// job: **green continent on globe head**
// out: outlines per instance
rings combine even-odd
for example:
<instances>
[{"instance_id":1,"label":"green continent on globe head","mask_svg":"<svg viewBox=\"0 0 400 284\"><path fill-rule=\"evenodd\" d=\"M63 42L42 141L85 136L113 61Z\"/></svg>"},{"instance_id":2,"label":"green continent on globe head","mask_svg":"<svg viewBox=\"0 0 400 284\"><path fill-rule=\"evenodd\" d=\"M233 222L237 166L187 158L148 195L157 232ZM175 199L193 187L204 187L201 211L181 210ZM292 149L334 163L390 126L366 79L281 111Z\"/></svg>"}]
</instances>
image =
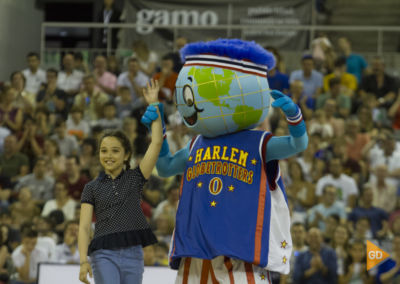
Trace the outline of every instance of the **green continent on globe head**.
<instances>
[{"instance_id":1,"label":"green continent on globe head","mask_svg":"<svg viewBox=\"0 0 400 284\"><path fill-rule=\"evenodd\" d=\"M231 109L231 106L226 101L228 95L229 97L230 85L235 78L236 80L235 71L222 68L223 74L214 74L214 67L191 67L187 75L192 75L196 81L199 95L216 106L221 107L225 107ZM245 129L250 125L258 124L263 113L263 109L255 109L254 107L246 105L235 105L234 112L232 119L238 127L238 130ZM225 98L220 100L220 96Z\"/></svg>"},{"instance_id":2,"label":"green continent on globe head","mask_svg":"<svg viewBox=\"0 0 400 284\"><path fill-rule=\"evenodd\" d=\"M189 70L188 75L192 75L196 81L199 95L210 102L219 107L220 106L230 108L229 104L220 103L219 97L221 97L229 95L230 86L234 78L235 80L235 72L227 69L221 69L223 72L223 74L214 74L214 67L193 67Z\"/></svg>"},{"instance_id":3,"label":"green continent on globe head","mask_svg":"<svg viewBox=\"0 0 400 284\"><path fill-rule=\"evenodd\" d=\"M235 109L235 113L234 113L232 118L234 122L238 125L239 129L239 130L244 129L245 129L250 125L256 124L259 122L262 115L262 109L254 109L253 107L245 105L237 105Z\"/></svg>"}]
</instances>

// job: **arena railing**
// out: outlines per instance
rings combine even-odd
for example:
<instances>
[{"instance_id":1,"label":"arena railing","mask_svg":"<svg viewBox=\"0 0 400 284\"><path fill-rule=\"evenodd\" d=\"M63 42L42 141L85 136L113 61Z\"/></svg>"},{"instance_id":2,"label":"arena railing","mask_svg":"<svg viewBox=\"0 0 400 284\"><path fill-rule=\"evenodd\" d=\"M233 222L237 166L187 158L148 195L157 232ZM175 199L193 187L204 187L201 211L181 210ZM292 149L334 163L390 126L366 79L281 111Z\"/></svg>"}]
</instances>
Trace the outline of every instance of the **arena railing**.
<instances>
[{"instance_id":1,"label":"arena railing","mask_svg":"<svg viewBox=\"0 0 400 284\"><path fill-rule=\"evenodd\" d=\"M109 55L113 52L111 42L113 29L135 29L138 27L149 27L156 29L170 30L173 34L173 40L179 36L179 31L186 30L207 30L220 31L219 36L224 37L231 37L234 32L238 33L242 39L246 39L246 31L251 30L288 30L309 32L309 44L317 32L355 32L375 34L376 44L375 42L376 50L373 52L366 52L367 56L382 55L384 51L384 33L399 33L398 38L400 35L400 26L362 26L340 25L251 25L236 25L232 24L228 25L223 24L210 26L178 25L157 25L147 24L125 23L111 23L107 24L101 23L73 22L43 22L41 26L41 37L40 52L43 59L47 51L83 50L91 52L103 52ZM90 48L72 48L67 49L53 48L46 47L46 30L52 28L75 28L98 29L108 29L107 38L107 47L104 49ZM396 62L395 66L399 66L400 62ZM356 51L364 54L363 50ZM397 57L395 61L400 61Z\"/></svg>"}]
</instances>

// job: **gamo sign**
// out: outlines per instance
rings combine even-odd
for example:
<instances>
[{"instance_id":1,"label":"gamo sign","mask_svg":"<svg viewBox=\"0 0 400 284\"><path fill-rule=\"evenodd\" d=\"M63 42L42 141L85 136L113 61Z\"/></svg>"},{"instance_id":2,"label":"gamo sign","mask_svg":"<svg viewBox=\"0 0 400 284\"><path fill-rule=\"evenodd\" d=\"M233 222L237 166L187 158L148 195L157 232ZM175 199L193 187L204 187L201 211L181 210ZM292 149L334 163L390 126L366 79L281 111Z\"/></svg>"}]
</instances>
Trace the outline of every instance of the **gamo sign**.
<instances>
[{"instance_id":1,"label":"gamo sign","mask_svg":"<svg viewBox=\"0 0 400 284\"><path fill-rule=\"evenodd\" d=\"M218 24L219 17L217 13L213 11L207 10L201 12L196 10L177 10L173 11L163 10L157 10L143 9L138 11L136 15L137 32L141 34L149 34L155 29L151 26L144 26L141 24L168 25L195 26L213 26Z\"/></svg>"}]
</instances>

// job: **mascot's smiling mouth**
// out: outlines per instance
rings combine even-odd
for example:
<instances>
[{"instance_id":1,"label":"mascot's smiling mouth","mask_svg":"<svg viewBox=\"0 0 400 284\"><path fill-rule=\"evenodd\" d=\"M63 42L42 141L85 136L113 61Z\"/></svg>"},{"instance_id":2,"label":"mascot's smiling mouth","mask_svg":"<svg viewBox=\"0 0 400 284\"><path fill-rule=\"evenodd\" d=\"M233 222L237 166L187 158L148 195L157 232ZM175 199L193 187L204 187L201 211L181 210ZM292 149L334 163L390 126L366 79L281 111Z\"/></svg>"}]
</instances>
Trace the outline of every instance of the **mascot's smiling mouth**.
<instances>
[{"instance_id":1,"label":"mascot's smiling mouth","mask_svg":"<svg viewBox=\"0 0 400 284\"><path fill-rule=\"evenodd\" d=\"M193 125L197 122L198 117L197 114L197 110L194 114L188 117L184 117L184 119L187 123L188 124L192 126Z\"/></svg>"},{"instance_id":2,"label":"mascot's smiling mouth","mask_svg":"<svg viewBox=\"0 0 400 284\"><path fill-rule=\"evenodd\" d=\"M187 124L191 126L192 126L197 123L198 117L198 112L201 112L205 109L198 109L195 103L195 100L192 88L188 85L185 85L183 89L183 99L187 107L192 107L196 110L195 111L192 115L183 117ZM191 81L193 80L189 77L188 79Z\"/></svg>"}]
</instances>

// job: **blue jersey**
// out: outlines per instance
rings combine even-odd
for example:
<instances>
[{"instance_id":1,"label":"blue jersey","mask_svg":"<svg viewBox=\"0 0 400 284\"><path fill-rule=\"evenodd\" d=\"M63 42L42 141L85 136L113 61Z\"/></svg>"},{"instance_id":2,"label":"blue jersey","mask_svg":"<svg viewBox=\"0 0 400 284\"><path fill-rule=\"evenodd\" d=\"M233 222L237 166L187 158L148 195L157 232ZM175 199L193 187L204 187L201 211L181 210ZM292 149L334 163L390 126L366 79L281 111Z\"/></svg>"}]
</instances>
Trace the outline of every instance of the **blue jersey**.
<instances>
[{"instance_id":1,"label":"blue jersey","mask_svg":"<svg viewBox=\"0 0 400 284\"><path fill-rule=\"evenodd\" d=\"M269 270L287 274L289 270L289 260L292 248L289 211L282 181L280 175L278 161L263 162L269 153L265 153L266 144L272 135L261 131L244 130L240 132L225 135L210 139L202 136L197 136L191 146L186 168L182 179L181 194L176 219L176 226L171 246L170 257L171 268L177 268L181 257L194 257L204 259L210 259L222 255L238 259L260 266Z\"/></svg>"}]
</instances>

